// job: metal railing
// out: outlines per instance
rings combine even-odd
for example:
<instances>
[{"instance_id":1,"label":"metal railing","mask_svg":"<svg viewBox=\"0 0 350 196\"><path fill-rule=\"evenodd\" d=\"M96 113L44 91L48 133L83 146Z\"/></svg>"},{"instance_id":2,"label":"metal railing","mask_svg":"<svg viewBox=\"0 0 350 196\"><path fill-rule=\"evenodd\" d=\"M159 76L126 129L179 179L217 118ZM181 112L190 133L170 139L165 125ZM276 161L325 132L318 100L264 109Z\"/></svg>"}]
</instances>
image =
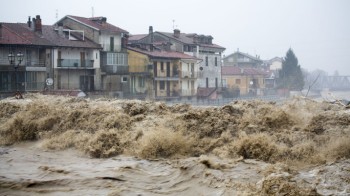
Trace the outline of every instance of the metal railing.
<instances>
[{"instance_id":1,"label":"metal railing","mask_svg":"<svg viewBox=\"0 0 350 196\"><path fill-rule=\"evenodd\" d=\"M83 68L87 68L85 67L92 68L93 66L94 60L89 60L73 59L58 59L57 62L58 67L62 67Z\"/></svg>"},{"instance_id":2,"label":"metal railing","mask_svg":"<svg viewBox=\"0 0 350 196\"><path fill-rule=\"evenodd\" d=\"M179 100L175 100L177 99L165 101L165 103L169 105L182 104L188 104L196 106L222 106L230 103L234 101L241 100L256 100L271 101L280 102L287 99L288 98L276 95L271 95L273 96L263 96L243 97L230 98L214 99L201 99L183 100L185 99Z\"/></svg>"},{"instance_id":3,"label":"metal railing","mask_svg":"<svg viewBox=\"0 0 350 196\"><path fill-rule=\"evenodd\" d=\"M129 72L129 66L125 65L102 65L101 68L102 71L107 73L114 74L119 74L123 75L124 74L128 74Z\"/></svg>"},{"instance_id":4,"label":"metal railing","mask_svg":"<svg viewBox=\"0 0 350 196\"><path fill-rule=\"evenodd\" d=\"M45 59L40 59L38 60L30 60L32 61L27 60L23 60L21 64L19 65L21 66L25 66L40 67L44 67L45 65ZM9 62L8 58L0 58L0 65L10 65Z\"/></svg>"},{"instance_id":5,"label":"metal railing","mask_svg":"<svg viewBox=\"0 0 350 196\"><path fill-rule=\"evenodd\" d=\"M183 78L198 78L198 72L194 71L193 72L189 71L181 71L180 73L180 77Z\"/></svg>"}]
</instances>

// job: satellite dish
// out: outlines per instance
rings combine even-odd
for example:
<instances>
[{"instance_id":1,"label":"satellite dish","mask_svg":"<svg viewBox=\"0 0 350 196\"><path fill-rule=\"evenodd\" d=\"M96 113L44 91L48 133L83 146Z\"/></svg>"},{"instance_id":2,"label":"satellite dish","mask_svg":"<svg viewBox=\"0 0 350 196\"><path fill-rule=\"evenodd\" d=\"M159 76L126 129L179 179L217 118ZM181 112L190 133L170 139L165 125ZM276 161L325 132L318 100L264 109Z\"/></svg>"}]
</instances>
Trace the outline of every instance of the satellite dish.
<instances>
[{"instance_id":1,"label":"satellite dish","mask_svg":"<svg viewBox=\"0 0 350 196\"><path fill-rule=\"evenodd\" d=\"M201 72L203 69L203 67L202 67L199 68Z\"/></svg>"},{"instance_id":2,"label":"satellite dish","mask_svg":"<svg viewBox=\"0 0 350 196\"><path fill-rule=\"evenodd\" d=\"M53 79L51 78L47 78L46 81L46 85L50 86L53 85Z\"/></svg>"}]
</instances>

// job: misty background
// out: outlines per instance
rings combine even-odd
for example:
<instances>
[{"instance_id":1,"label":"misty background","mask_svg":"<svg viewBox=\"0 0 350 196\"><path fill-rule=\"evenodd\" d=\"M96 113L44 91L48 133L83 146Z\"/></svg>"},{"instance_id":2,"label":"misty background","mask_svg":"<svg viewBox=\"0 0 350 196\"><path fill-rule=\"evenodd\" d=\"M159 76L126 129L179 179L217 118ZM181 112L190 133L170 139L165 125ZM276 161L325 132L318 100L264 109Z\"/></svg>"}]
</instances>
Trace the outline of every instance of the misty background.
<instances>
[{"instance_id":1,"label":"misty background","mask_svg":"<svg viewBox=\"0 0 350 196\"><path fill-rule=\"evenodd\" d=\"M126 30L131 34L143 34L148 33L148 27L153 26L154 31L172 32L174 28L178 28L181 32L211 35L215 38L213 42L226 48L224 55L228 55L238 50L251 55L259 55L261 59L266 60L276 57L285 57L287 50L292 48L299 61L301 68L311 72L315 70L323 70L332 76L336 71L341 75L350 75L350 64L349 60L350 52L350 1L346 0L292 0L281 1L277 0L239 0L197 1L179 0L175 1L153 0L131 0L127 1L113 0L99 1L95 0L55 1L33 0L29 1L21 0L2 1L0 9L0 22L17 22L24 23L28 20L28 16L40 15L44 25L51 25L66 15L73 15L85 17L100 16L107 16L107 22Z\"/></svg>"}]
</instances>

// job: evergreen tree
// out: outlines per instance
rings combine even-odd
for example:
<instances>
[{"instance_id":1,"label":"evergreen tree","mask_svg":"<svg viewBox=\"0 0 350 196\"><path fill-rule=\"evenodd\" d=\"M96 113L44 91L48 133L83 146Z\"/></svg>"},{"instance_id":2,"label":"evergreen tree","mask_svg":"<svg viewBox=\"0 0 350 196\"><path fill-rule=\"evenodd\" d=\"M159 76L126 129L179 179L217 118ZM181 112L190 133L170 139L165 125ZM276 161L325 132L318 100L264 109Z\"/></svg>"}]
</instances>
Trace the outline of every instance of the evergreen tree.
<instances>
[{"instance_id":1,"label":"evergreen tree","mask_svg":"<svg viewBox=\"0 0 350 196\"><path fill-rule=\"evenodd\" d=\"M282 68L279 72L279 88L286 88L290 90L302 90L304 86L304 79L299 63L298 65L298 60L294 53L292 49L290 48L287 52L285 57L282 62Z\"/></svg>"}]
</instances>

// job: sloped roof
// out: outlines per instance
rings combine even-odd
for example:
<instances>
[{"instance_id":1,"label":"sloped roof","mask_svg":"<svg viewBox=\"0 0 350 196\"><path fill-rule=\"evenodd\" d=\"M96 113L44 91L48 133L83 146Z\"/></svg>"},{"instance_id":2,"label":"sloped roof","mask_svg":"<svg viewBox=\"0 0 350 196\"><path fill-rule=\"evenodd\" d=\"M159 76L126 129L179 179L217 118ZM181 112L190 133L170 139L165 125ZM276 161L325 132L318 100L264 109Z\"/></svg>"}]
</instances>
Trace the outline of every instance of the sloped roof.
<instances>
[{"instance_id":1,"label":"sloped roof","mask_svg":"<svg viewBox=\"0 0 350 196\"><path fill-rule=\"evenodd\" d=\"M226 59L234 55L241 54L239 55L246 56L248 58L252 59L256 61L262 61L262 60L251 55L247 53L239 52L241 51L237 51L233 53L229 55L228 55L222 59Z\"/></svg>"},{"instance_id":2,"label":"sloped roof","mask_svg":"<svg viewBox=\"0 0 350 196\"><path fill-rule=\"evenodd\" d=\"M146 37L148 34L137 34L135 35L130 35L128 39L128 41L137 41Z\"/></svg>"},{"instance_id":3,"label":"sloped roof","mask_svg":"<svg viewBox=\"0 0 350 196\"><path fill-rule=\"evenodd\" d=\"M37 33L29 29L25 23L1 23L2 27L2 39L0 39L0 44L7 44L28 45L34 45L51 46L54 44L52 43L46 39L45 38L44 36Z\"/></svg>"},{"instance_id":4,"label":"sloped roof","mask_svg":"<svg viewBox=\"0 0 350 196\"><path fill-rule=\"evenodd\" d=\"M66 47L85 48L103 48L98 44L97 44L90 40L85 37L84 40L70 40L65 37L60 36L57 31L54 26L43 25L42 27L43 31L43 34L47 40L51 41L56 46Z\"/></svg>"},{"instance_id":5,"label":"sloped roof","mask_svg":"<svg viewBox=\"0 0 350 196\"><path fill-rule=\"evenodd\" d=\"M194 33L187 34L185 33L181 33L180 32L179 37L175 37L174 34L175 33L163 32L158 32L158 31L156 32L164 35L172 39L174 39L180 42L187 44L195 45L199 45L205 47L216 48L221 49L225 49L225 48L216 44L211 44L195 43L193 39L193 36L204 36L202 35L198 35Z\"/></svg>"},{"instance_id":6,"label":"sloped roof","mask_svg":"<svg viewBox=\"0 0 350 196\"><path fill-rule=\"evenodd\" d=\"M241 68L233 66L222 66L222 75L265 75L270 75L266 72L258 69L252 68Z\"/></svg>"},{"instance_id":7,"label":"sloped roof","mask_svg":"<svg viewBox=\"0 0 350 196\"><path fill-rule=\"evenodd\" d=\"M64 47L97 48L101 48L101 46L85 38L84 40L70 40L64 37L61 37L56 30L54 26L46 25L42 25L42 33L37 33L32 30L24 23L2 23L2 39L0 39L0 44L22 45L49 46L56 47L54 46Z\"/></svg>"},{"instance_id":8,"label":"sloped roof","mask_svg":"<svg viewBox=\"0 0 350 196\"><path fill-rule=\"evenodd\" d=\"M129 50L135 51L149 56L155 58L161 58L178 59L187 59L200 60L196 58L196 57L188 55L183 53L172 51L161 51L157 50L151 51L143 50L138 48L128 47Z\"/></svg>"},{"instance_id":9,"label":"sloped roof","mask_svg":"<svg viewBox=\"0 0 350 196\"><path fill-rule=\"evenodd\" d=\"M207 88L199 87L197 90L197 96L200 97L207 97L209 96L216 91L216 88L215 87L211 87Z\"/></svg>"},{"instance_id":10,"label":"sloped roof","mask_svg":"<svg viewBox=\"0 0 350 196\"><path fill-rule=\"evenodd\" d=\"M190 45L200 45L198 46L213 48L222 49L224 50L225 48L216 44L211 44L195 43L193 39L193 37L198 35L194 33L187 34L185 33L181 33L180 32L179 37L174 36L174 33L156 31L155 34L157 34L157 33L164 36L182 43ZM132 42L138 41L144 38L150 34L136 34L129 37L129 41ZM203 36L204 35L199 35L199 36Z\"/></svg>"},{"instance_id":11,"label":"sloped roof","mask_svg":"<svg viewBox=\"0 0 350 196\"><path fill-rule=\"evenodd\" d=\"M174 34L175 33L164 32L160 32L156 31L156 32L166 36L172 39L174 39L180 42L188 44L196 44L192 41L194 40L186 35L188 34L183 33L181 33L180 32L179 37L175 37Z\"/></svg>"},{"instance_id":12,"label":"sloped roof","mask_svg":"<svg viewBox=\"0 0 350 196\"><path fill-rule=\"evenodd\" d=\"M85 25L93 28L97 30L104 31L120 33L128 33L127 31L111 24L106 22L104 23L99 22L103 17L96 17L88 18L77 16L68 15L64 17L67 17L81 23ZM61 20L63 20L62 18Z\"/></svg>"}]
</instances>

